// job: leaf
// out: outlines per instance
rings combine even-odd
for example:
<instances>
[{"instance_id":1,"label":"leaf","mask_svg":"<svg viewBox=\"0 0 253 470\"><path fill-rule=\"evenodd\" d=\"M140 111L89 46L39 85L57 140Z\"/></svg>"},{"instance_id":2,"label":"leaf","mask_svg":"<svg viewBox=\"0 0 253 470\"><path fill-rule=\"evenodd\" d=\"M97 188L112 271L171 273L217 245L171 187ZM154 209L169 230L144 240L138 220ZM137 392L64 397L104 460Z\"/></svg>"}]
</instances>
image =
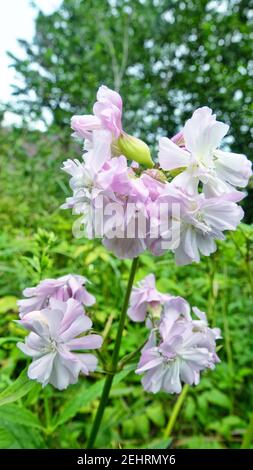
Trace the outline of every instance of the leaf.
<instances>
[{"instance_id":1,"label":"leaf","mask_svg":"<svg viewBox=\"0 0 253 470\"><path fill-rule=\"evenodd\" d=\"M229 397L220 391L215 389L209 393L207 398L209 403L228 409L230 409L231 405L230 399L228 398Z\"/></svg>"},{"instance_id":2,"label":"leaf","mask_svg":"<svg viewBox=\"0 0 253 470\"><path fill-rule=\"evenodd\" d=\"M158 427L163 427L165 424L165 417L163 409L160 403L156 403L152 405L147 407L147 412L146 410L147 415L152 422Z\"/></svg>"},{"instance_id":3,"label":"leaf","mask_svg":"<svg viewBox=\"0 0 253 470\"><path fill-rule=\"evenodd\" d=\"M27 369L24 369L21 373L19 377L13 383L0 393L0 406L7 405L5 404L11 403L21 398L25 395L34 387L35 383L28 378L27 373Z\"/></svg>"},{"instance_id":4,"label":"leaf","mask_svg":"<svg viewBox=\"0 0 253 470\"><path fill-rule=\"evenodd\" d=\"M142 415L134 416L133 419L135 426L135 433L141 435L139 436L145 437L147 438L149 433L150 427L149 421L147 416L145 415L147 414L140 414Z\"/></svg>"},{"instance_id":5,"label":"leaf","mask_svg":"<svg viewBox=\"0 0 253 470\"><path fill-rule=\"evenodd\" d=\"M166 439L158 439L151 441L148 445L144 445L139 448L146 449L168 449L170 446L172 441L173 440L168 438Z\"/></svg>"},{"instance_id":6,"label":"leaf","mask_svg":"<svg viewBox=\"0 0 253 470\"><path fill-rule=\"evenodd\" d=\"M184 448L197 449L219 449L223 448L222 444L216 439L215 438L209 439L204 437L200 435L201 436L194 436L188 439L184 439Z\"/></svg>"},{"instance_id":7,"label":"leaf","mask_svg":"<svg viewBox=\"0 0 253 470\"><path fill-rule=\"evenodd\" d=\"M240 430L241 435L243 433L243 429L245 429L246 423L239 417L235 415L230 415L223 418L218 421L213 422L208 425L208 429L214 430L215 431L221 435L227 438L229 438L231 434L232 430L237 429L237 434Z\"/></svg>"},{"instance_id":8,"label":"leaf","mask_svg":"<svg viewBox=\"0 0 253 470\"><path fill-rule=\"evenodd\" d=\"M122 423L122 428L123 436L126 438L132 438L134 435L135 429L135 425L133 419L124 419Z\"/></svg>"},{"instance_id":9,"label":"leaf","mask_svg":"<svg viewBox=\"0 0 253 470\"><path fill-rule=\"evenodd\" d=\"M14 312L18 311L17 302L17 298L13 296L6 296L0 299L0 314L4 314L8 312L9 311L14 311Z\"/></svg>"},{"instance_id":10,"label":"leaf","mask_svg":"<svg viewBox=\"0 0 253 470\"><path fill-rule=\"evenodd\" d=\"M15 423L11 423L7 421L3 421L2 424L5 430L11 437L11 442L8 448L17 449L29 449L46 448L45 443L42 437L39 432L35 429L30 429L29 427L20 425ZM7 433L5 437L7 437Z\"/></svg>"},{"instance_id":11,"label":"leaf","mask_svg":"<svg viewBox=\"0 0 253 470\"><path fill-rule=\"evenodd\" d=\"M1 449L5 449L10 448L10 447L13 443L13 439L11 433L9 432L5 429L1 427L0 430L0 447Z\"/></svg>"},{"instance_id":12,"label":"leaf","mask_svg":"<svg viewBox=\"0 0 253 470\"><path fill-rule=\"evenodd\" d=\"M54 429L63 424L75 416L84 404L86 406L95 399L100 396L104 385L105 379L104 379L92 384L88 389L86 385L81 387L75 395L70 398L72 399L67 401L61 410L58 416L56 416L55 421L52 425ZM124 379L135 367L135 365L131 365L123 370L115 376L112 388Z\"/></svg>"},{"instance_id":13,"label":"leaf","mask_svg":"<svg viewBox=\"0 0 253 470\"><path fill-rule=\"evenodd\" d=\"M193 397L189 396L188 396L186 400L184 411L185 420L190 421L193 419L196 409L196 405L194 400Z\"/></svg>"},{"instance_id":14,"label":"leaf","mask_svg":"<svg viewBox=\"0 0 253 470\"><path fill-rule=\"evenodd\" d=\"M42 429L43 427L39 421L39 420L36 415L35 415L30 411L25 408L15 404L9 404L0 407L0 422L5 421L31 427Z\"/></svg>"}]
</instances>

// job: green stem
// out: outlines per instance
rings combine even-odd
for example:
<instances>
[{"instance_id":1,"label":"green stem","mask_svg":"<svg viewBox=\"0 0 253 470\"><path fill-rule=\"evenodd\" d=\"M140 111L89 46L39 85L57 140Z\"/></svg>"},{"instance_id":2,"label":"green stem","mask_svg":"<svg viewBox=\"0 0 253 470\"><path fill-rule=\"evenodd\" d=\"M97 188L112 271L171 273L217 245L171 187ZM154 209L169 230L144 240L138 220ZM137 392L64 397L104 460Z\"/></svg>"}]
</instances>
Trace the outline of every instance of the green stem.
<instances>
[{"instance_id":1,"label":"green stem","mask_svg":"<svg viewBox=\"0 0 253 470\"><path fill-rule=\"evenodd\" d=\"M103 416L108 400L110 391L113 381L114 376L117 371L121 341L124 328L129 300L133 284L138 262L138 258L134 258L132 264L125 296L120 317L118 329L113 352L112 358L111 373L106 378L102 394L95 418L87 444L87 448L90 449L94 447L95 440L99 430Z\"/></svg>"},{"instance_id":2,"label":"green stem","mask_svg":"<svg viewBox=\"0 0 253 470\"><path fill-rule=\"evenodd\" d=\"M172 412L167 426L164 433L164 437L166 438L170 437L175 424L177 418L182 406L187 394L189 389L189 385L185 384L180 395L179 395L175 404L172 410Z\"/></svg>"},{"instance_id":3,"label":"green stem","mask_svg":"<svg viewBox=\"0 0 253 470\"><path fill-rule=\"evenodd\" d=\"M48 430L50 428L51 416L50 410L49 399L46 393L44 395L44 403L45 415L45 419L46 429Z\"/></svg>"},{"instance_id":4,"label":"green stem","mask_svg":"<svg viewBox=\"0 0 253 470\"><path fill-rule=\"evenodd\" d=\"M138 354L139 354L142 349L146 343L146 339L145 342L144 342L134 351L125 356L119 363L118 366L118 370L122 370L126 364L127 364Z\"/></svg>"},{"instance_id":5,"label":"green stem","mask_svg":"<svg viewBox=\"0 0 253 470\"><path fill-rule=\"evenodd\" d=\"M229 325L228 318L228 312L229 298L228 289L226 289L223 295L223 318L224 332L225 346L228 363L229 369L231 373L232 377L234 372L233 358L233 354L231 342L231 338ZM229 285L228 284L227 266L225 264L223 273L225 281L225 286Z\"/></svg>"},{"instance_id":6,"label":"green stem","mask_svg":"<svg viewBox=\"0 0 253 470\"><path fill-rule=\"evenodd\" d=\"M244 434L241 446L242 449L248 449L250 446L251 442L253 442L253 412L251 415L249 424Z\"/></svg>"}]
</instances>

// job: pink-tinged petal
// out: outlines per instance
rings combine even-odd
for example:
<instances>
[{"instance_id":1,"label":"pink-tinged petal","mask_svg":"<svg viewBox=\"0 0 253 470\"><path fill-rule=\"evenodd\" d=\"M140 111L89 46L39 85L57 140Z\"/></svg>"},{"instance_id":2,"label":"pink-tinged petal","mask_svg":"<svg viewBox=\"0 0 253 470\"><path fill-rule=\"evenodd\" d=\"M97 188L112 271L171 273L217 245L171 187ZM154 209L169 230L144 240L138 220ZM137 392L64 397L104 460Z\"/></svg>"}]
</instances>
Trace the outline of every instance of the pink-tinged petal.
<instances>
[{"instance_id":1,"label":"pink-tinged petal","mask_svg":"<svg viewBox=\"0 0 253 470\"><path fill-rule=\"evenodd\" d=\"M41 383L44 387L48 382L52 371L54 359L55 359L56 353L49 353L45 355L36 360L31 363L28 369L28 377L31 379L36 380Z\"/></svg>"},{"instance_id":2,"label":"pink-tinged petal","mask_svg":"<svg viewBox=\"0 0 253 470\"><path fill-rule=\"evenodd\" d=\"M166 300L165 309L166 312L171 312L167 314L172 314L172 310L176 311L177 312L181 315L187 320L191 320L190 310L190 306L188 302L183 298L179 296L174 296L176 297L171 296L169 300L167 302Z\"/></svg>"},{"instance_id":3,"label":"pink-tinged petal","mask_svg":"<svg viewBox=\"0 0 253 470\"><path fill-rule=\"evenodd\" d=\"M182 244L184 252L193 260L199 262L200 258L197 243L196 233L194 229L195 228L190 227L185 230L185 231Z\"/></svg>"},{"instance_id":4,"label":"pink-tinged petal","mask_svg":"<svg viewBox=\"0 0 253 470\"><path fill-rule=\"evenodd\" d=\"M199 178L193 175L190 171L186 170L185 170L173 178L171 185L171 186L182 190L187 194L191 195L195 195L198 194L198 188Z\"/></svg>"},{"instance_id":5,"label":"pink-tinged petal","mask_svg":"<svg viewBox=\"0 0 253 470\"><path fill-rule=\"evenodd\" d=\"M215 116L212 113L211 109L206 107L196 109L191 118L186 123L183 130L186 148L191 152L194 157L206 164L210 164L212 160L212 152L219 146L222 139L228 132L229 126L221 122L215 120Z\"/></svg>"},{"instance_id":6,"label":"pink-tinged petal","mask_svg":"<svg viewBox=\"0 0 253 470\"><path fill-rule=\"evenodd\" d=\"M170 298L167 294L163 294L156 289L155 282L155 275L151 274L147 276L135 286L133 288L130 299L130 305L128 311L128 316L134 321L144 321L146 317L147 313L149 309L157 311L161 309L162 304Z\"/></svg>"},{"instance_id":7,"label":"pink-tinged petal","mask_svg":"<svg viewBox=\"0 0 253 470\"><path fill-rule=\"evenodd\" d=\"M162 388L166 391L170 393L175 393L179 394L181 392L182 388L179 375L180 371L180 365L179 361L174 361L171 365L164 376Z\"/></svg>"},{"instance_id":8,"label":"pink-tinged petal","mask_svg":"<svg viewBox=\"0 0 253 470\"><path fill-rule=\"evenodd\" d=\"M103 244L108 250L112 251L115 255L121 259L132 259L136 257L140 254L145 251L146 247L146 243L144 239L132 238L116 238L109 239L105 237L103 239Z\"/></svg>"},{"instance_id":9,"label":"pink-tinged petal","mask_svg":"<svg viewBox=\"0 0 253 470\"><path fill-rule=\"evenodd\" d=\"M63 276L57 279L43 279L36 287L25 289L23 295L30 298L19 301L18 303L20 310L20 316L21 318L28 313L36 310L40 310L47 307L53 298L59 301L66 301L70 298L74 298L81 303L87 302L90 304L94 302L94 297L89 295L85 287L86 279L82 276L71 274L69 275ZM64 169L73 176L71 182L75 181L75 185L80 185L80 180L88 177L84 165L77 161L75 162L68 160ZM56 309L61 310L61 306L55 307Z\"/></svg>"},{"instance_id":10,"label":"pink-tinged petal","mask_svg":"<svg viewBox=\"0 0 253 470\"><path fill-rule=\"evenodd\" d=\"M235 202L239 202L245 197L245 193L238 191L234 190L230 193L228 193L222 194L222 200L226 201Z\"/></svg>"},{"instance_id":11,"label":"pink-tinged petal","mask_svg":"<svg viewBox=\"0 0 253 470\"><path fill-rule=\"evenodd\" d=\"M216 156L215 166L218 177L227 182L233 186L238 187L246 187L248 183L249 179L252 175L252 164L245 155L241 154L226 152L219 150L215 151L215 158Z\"/></svg>"},{"instance_id":12,"label":"pink-tinged petal","mask_svg":"<svg viewBox=\"0 0 253 470\"><path fill-rule=\"evenodd\" d=\"M69 385L77 382L79 373L81 368L78 360L74 354L66 360L61 354L57 354L54 362L52 371L48 382L58 389L62 390L66 389Z\"/></svg>"},{"instance_id":13,"label":"pink-tinged petal","mask_svg":"<svg viewBox=\"0 0 253 470\"><path fill-rule=\"evenodd\" d=\"M182 357L185 361L189 361L194 366L198 368L198 370L208 367L209 355L209 351L205 348L195 348L197 347L190 349L182 351Z\"/></svg>"},{"instance_id":14,"label":"pink-tinged petal","mask_svg":"<svg viewBox=\"0 0 253 470\"><path fill-rule=\"evenodd\" d=\"M71 127L76 133L79 137L83 138L87 138L87 132L89 131L93 131L102 128L102 124L100 120L97 116L91 115L76 115L71 118Z\"/></svg>"},{"instance_id":15,"label":"pink-tinged petal","mask_svg":"<svg viewBox=\"0 0 253 470\"><path fill-rule=\"evenodd\" d=\"M157 170L146 170L149 171L149 174L145 173L144 172L141 176L137 181L138 186L141 180L148 191L148 195L149 197L152 201L156 201L156 200L163 191L165 187L166 182L164 181L159 181L156 177L156 173L161 173ZM157 175L158 178L160 176L158 175ZM153 173L153 177L151 173Z\"/></svg>"},{"instance_id":16,"label":"pink-tinged petal","mask_svg":"<svg viewBox=\"0 0 253 470\"><path fill-rule=\"evenodd\" d=\"M17 342L17 346L23 353L33 357L40 356L41 356L42 352L43 351L47 348L49 344L48 340L44 338L39 336L33 332L31 332L25 339L25 343Z\"/></svg>"},{"instance_id":17,"label":"pink-tinged petal","mask_svg":"<svg viewBox=\"0 0 253 470\"><path fill-rule=\"evenodd\" d=\"M142 353L147 350L155 348L157 340L157 335L155 330L151 330L148 341L145 344L141 351L142 351ZM140 361L139 366L141 363Z\"/></svg>"},{"instance_id":18,"label":"pink-tinged petal","mask_svg":"<svg viewBox=\"0 0 253 470\"><path fill-rule=\"evenodd\" d=\"M112 136L117 140L120 136L122 131L121 120L121 111L117 108L115 106L97 102L94 106L93 108L94 114L98 116L102 123L104 129L105 129L111 132Z\"/></svg>"},{"instance_id":19,"label":"pink-tinged petal","mask_svg":"<svg viewBox=\"0 0 253 470\"><path fill-rule=\"evenodd\" d=\"M197 384L199 381L199 372L207 368L213 369L219 360L215 352L216 346L215 340L219 337L219 332L209 328L207 323L205 314L195 307L194 312L201 320L192 320L187 302L182 298L172 298L168 301L158 325L159 333L157 333L157 327L151 333L149 340L141 352L141 356L136 373L138 374L145 373L142 382L144 389L154 393L163 390L169 393L180 393L182 386L181 381L191 384Z\"/></svg>"},{"instance_id":20,"label":"pink-tinged petal","mask_svg":"<svg viewBox=\"0 0 253 470\"><path fill-rule=\"evenodd\" d=\"M145 390L150 392L152 393L156 393L161 390L162 386L163 379L165 372L164 368L161 366L162 367L158 367L155 369L149 370L144 376L142 379L142 384Z\"/></svg>"},{"instance_id":21,"label":"pink-tinged petal","mask_svg":"<svg viewBox=\"0 0 253 470\"><path fill-rule=\"evenodd\" d=\"M43 314L43 310L41 311L36 311L27 313L29 314L24 315L22 319L19 323L25 328L30 331L31 331L44 338L47 338L49 335L49 326L47 321L44 315Z\"/></svg>"},{"instance_id":22,"label":"pink-tinged petal","mask_svg":"<svg viewBox=\"0 0 253 470\"><path fill-rule=\"evenodd\" d=\"M171 138L171 141L176 144L176 145L180 147L184 147L185 145L183 131L181 131L179 132Z\"/></svg>"},{"instance_id":23,"label":"pink-tinged petal","mask_svg":"<svg viewBox=\"0 0 253 470\"><path fill-rule=\"evenodd\" d=\"M27 342L26 343L18 342L17 345L18 348L25 354L32 357L37 357L41 356L41 351L39 350L34 349L29 346Z\"/></svg>"},{"instance_id":24,"label":"pink-tinged petal","mask_svg":"<svg viewBox=\"0 0 253 470\"><path fill-rule=\"evenodd\" d=\"M155 357L144 364L143 366L137 368L139 369L136 370L136 374L141 374L146 371L150 369L152 369L158 366L162 363L162 358L158 356L159 357Z\"/></svg>"},{"instance_id":25,"label":"pink-tinged petal","mask_svg":"<svg viewBox=\"0 0 253 470\"><path fill-rule=\"evenodd\" d=\"M91 167L94 175L102 168L105 162L111 158L111 147L112 137L111 133L107 130L103 130L95 131L93 133L93 147L91 151L90 151L92 156L90 160Z\"/></svg>"},{"instance_id":26,"label":"pink-tinged petal","mask_svg":"<svg viewBox=\"0 0 253 470\"><path fill-rule=\"evenodd\" d=\"M20 311L20 318L23 318L23 316L32 311L39 310L44 307L45 301L45 297L43 296L36 296L38 297L34 297L26 299L19 300L17 303L18 306ZM25 291L22 293L25 295L24 293ZM29 290L28 288L27 291Z\"/></svg>"},{"instance_id":27,"label":"pink-tinged petal","mask_svg":"<svg viewBox=\"0 0 253 470\"><path fill-rule=\"evenodd\" d=\"M145 278L145 285L143 280L141 286L143 287L145 286L150 289L155 288L155 275L152 273L148 275Z\"/></svg>"},{"instance_id":28,"label":"pink-tinged petal","mask_svg":"<svg viewBox=\"0 0 253 470\"><path fill-rule=\"evenodd\" d=\"M60 333L61 340L65 342L71 340L88 330L92 326L92 322L91 321L87 316L83 315L76 318L69 327Z\"/></svg>"},{"instance_id":29,"label":"pink-tinged petal","mask_svg":"<svg viewBox=\"0 0 253 470\"><path fill-rule=\"evenodd\" d=\"M114 104L115 106L121 110L122 108L122 99L120 95L118 93L104 85L103 85L99 87L97 94L97 100L100 101Z\"/></svg>"},{"instance_id":30,"label":"pink-tinged petal","mask_svg":"<svg viewBox=\"0 0 253 470\"><path fill-rule=\"evenodd\" d=\"M88 375L89 372L93 372L97 367L98 359L93 354L85 353L76 353L75 356L77 357L81 364L81 369L80 369L83 374Z\"/></svg>"},{"instance_id":31,"label":"pink-tinged petal","mask_svg":"<svg viewBox=\"0 0 253 470\"><path fill-rule=\"evenodd\" d=\"M84 305L88 307L94 305L96 303L96 299L94 295L90 294L86 289L86 291L82 293L83 294L77 296L77 300L80 300Z\"/></svg>"},{"instance_id":32,"label":"pink-tinged petal","mask_svg":"<svg viewBox=\"0 0 253 470\"><path fill-rule=\"evenodd\" d=\"M118 93L102 85L98 91L97 96L98 101L94 104L93 109L94 114L99 118L102 123L104 128L110 131L117 140L122 132L122 125L121 121L122 113L122 99Z\"/></svg>"},{"instance_id":33,"label":"pink-tinged petal","mask_svg":"<svg viewBox=\"0 0 253 470\"><path fill-rule=\"evenodd\" d=\"M197 307L193 307L192 309L196 316L201 320L205 322L207 322L207 320L206 313L202 311Z\"/></svg>"},{"instance_id":34,"label":"pink-tinged petal","mask_svg":"<svg viewBox=\"0 0 253 470\"><path fill-rule=\"evenodd\" d=\"M58 336L63 318L64 316L64 311L54 309L53 311L49 309L45 309L42 311L45 319L48 325L49 333L50 337L55 338Z\"/></svg>"},{"instance_id":35,"label":"pink-tinged petal","mask_svg":"<svg viewBox=\"0 0 253 470\"><path fill-rule=\"evenodd\" d=\"M181 247L178 247L175 251L175 261L176 265L181 266L185 265L190 264L193 262L192 258L191 258L183 251Z\"/></svg>"},{"instance_id":36,"label":"pink-tinged petal","mask_svg":"<svg viewBox=\"0 0 253 470\"><path fill-rule=\"evenodd\" d=\"M191 385L195 383L195 375L194 371L190 366L188 363L184 362L183 361L180 367L180 377L183 382L188 384Z\"/></svg>"},{"instance_id":37,"label":"pink-tinged petal","mask_svg":"<svg viewBox=\"0 0 253 470\"><path fill-rule=\"evenodd\" d=\"M87 329L91 328L92 323L90 319L88 317L84 316L84 310L82 306L79 302L74 299L68 299L68 301L63 303L62 308L63 310L64 308L64 316L62 320L60 331L62 332L68 329L78 317L81 317L86 319ZM56 303L54 299L53 298L51 301L51 305Z\"/></svg>"},{"instance_id":38,"label":"pink-tinged petal","mask_svg":"<svg viewBox=\"0 0 253 470\"><path fill-rule=\"evenodd\" d=\"M211 237L207 235L197 234L197 243L199 250L204 256L208 256L213 253L217 250L217 247L215 242Z\"/></svg>"},{"instance_id":39,"label":"pink-tinged petal","mask_svg":"<svg viewBox=\"0 0 253 470\"><path fill-rule=\"evenodd\" d=\"M93 349L97 349L101 347L103 342L103 338L99 335L93 334L82 337L78 338L76 338L71 340L66 343L66 347L70 350Z\"/></svg>"},{"instance_id":40,"label":"pink-tinged petal","mask_svg":"<svg viewBox=\"0 0 253 470\"><path fill-rule=\"evenodd\" d=\"M147 313L148 304L145 301L145 303L135 306L129 308L127 313L128 313L129 318L133 321L138 322L142 322L145 320Z\"/></svg>"},{"instance_id":41,"label":"pink-tinged petal","mask_svg":"<svg viewBox=\"0 0 253 470\"><path fill-rule=\"evenodd\" d=\"M171 140L165 137L162 137L159 142L159 151L158 155L159 161L160 166L165 170L172 170L177 168L186 167L189 165L190 160L190 156L188 152L182 149Z\"/></svg>"},{"instance_id":42,"label":"pink-tinged petal","mask_svg":"<svg viewBox=\"0 0 253 470\"><path fill-rule=\"evenodd\" d=\"M235 230L237 226L240 222L243 217L244 213L241 207L232 202L228 201L221 196L220 198L208 199L203 202L203 209L202 209L205 219L210 226L215 230L221 231L228 230Z\"/></svg>"}]
</instances>

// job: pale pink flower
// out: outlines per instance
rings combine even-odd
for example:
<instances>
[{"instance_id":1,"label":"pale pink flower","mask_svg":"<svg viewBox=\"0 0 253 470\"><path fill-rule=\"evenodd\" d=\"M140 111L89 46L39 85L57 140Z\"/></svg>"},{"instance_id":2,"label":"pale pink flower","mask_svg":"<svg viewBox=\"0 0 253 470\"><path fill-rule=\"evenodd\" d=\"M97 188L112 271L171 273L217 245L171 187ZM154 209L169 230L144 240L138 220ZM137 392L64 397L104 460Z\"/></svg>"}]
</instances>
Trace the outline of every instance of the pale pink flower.
<instances>
[{"instance_id":1,"label":"pale pink flower","mask_svg":"<svg viewBox=\"0 0 253 470\"><path fill-rule=\"evenodd\" d=\"M122 97L116 92L103 85L98 89L97 96L97 100L93 108L94 115L77 115L72 117L71 122L71 126L77 136L86 139L91 140L92 136L91 135L92 131L101 130L106 130L110 132L112 141L113 138L117 139L120 135L122 131L122 126L121 122L122 114Z\"/></svg>"},{"instance_id":2,"label":"pale pink flower","mask_svg":"<svg viewBox=\"0 0 253 470\"><path fill-rule=\"evenodd\" d=\"M23 294L26 299L19 300L17 303L18 304L21 318L28 313L35 310L39 310L48 306L50 298L66 301L71 298L86 306L91 306L96 302L95 297L88 292L86 288L86 285L89 281L83 276L73 274L69 274L58 278L59 279L47 279L43 280L35 287L24 289Z\"/></svg>"},{"instance_id":3,"label":"pale pink flower","mask_svg":"<svg viewBox=\"0 0 253 470\"><path fill-rule=\"evenodd\" d=\"M92 354L83 351L100 348L102 344L102 337L95 334L89 334L80 337L92 327L92 322L87 316L83 314L83 309L79 302L70 297L67 301L63 301L51 298L47 307L43 309L28 313L19 322L23 327L30 331L24 343L19 342L17 345L20 350L34 359L28 369L28 374L29 378L40 382L44 387L49 383L60 390L66 389L69 385L77 382L80 373L86 375L95 370L98 362L96 357Z\"/></svg>"},{"instance_id":4,"label":"pale pink flower","mask_svg":"<svg viewBox=\"0 0 253 470\"><path fill-rule=\"evenodd\" d=\"M128 257L128 250L121 247L122 239L126 238L125 232L135 216L133 212L133 205L143 204L149 195L148 190L141 180L135 176L132 168L128 167L126 158L123 155L116 158L109 158L97 172L92 165L92 161L89 154L83 163L76 160L69 160L64 163L63 170L71 175L70 186L73 192L73 196L67 199L62 208L72 208L74 214L80 214L82 218L79 223L84 225L84 235L89 238L93 238L96 236L105 237L104 243L110 245L113 252L122 251L122 256ZM110 237L107 233L114 220L114 228L118 228L118 236ZM126 244L130 244L132 248L134 235L131 240L126 240ZM117 211L117 219L113 212ZM121 238L118 245L118 238ZM110 216L110 206L112 210Z\"/></svg>"},{"instance_id":5,"label":"pale pink flower","mask_svg":"<svg viewBox=\"0 0 253 470\"><path fill-rule=\"evenodd\" d=\"M136 373L143 374L142 383L145 390L155 393L161 390L170 393L180 393L182 389L182 382L191 385L199 383L201 371L208 368L214 368L219 359L215 351L216 345L216 340L219 336L219 332L209 328L203 313L195 309L195 312L202 314L202 320L192 320L189 311L189 307L183 307L185 312L182 312L182 305L174 303L173 308L170 301L165 305L163 314L158 328L152 330L148 341L142 350L141 357Z\"/></svg>"},{"instance_id":6,"label":"pale pink flower","mask_svg":"<svg viewBox=\"0 0 253 470\"><path fill-rule=\"evenodd\" d=\"M161 312L161 307L164 302L169 299L169 296L160 292L156 289L155 280L155 276L152 274L148 275L133 288L130 299L130 305L128 311L128 315L133 321L140 322L144 321L149 311L157 312Z\"/></svg>"},{"instance_id":7,"label":"pale pink flower","mask_svg":"<svg viewBox=\"0 0 253 470\"><path fill-rule=\"evenodd\" d=\"M148 222L148 215L145 203L141 200L143 193L145 196L145 187L142 188L142 183L139 179L139 187L144 190L138 195L127 196L113 206L113 212L112 216L107 218L106 229L103 240L104 246L118 257L122 259L127 258L131 259L137 256L146 250L146 237Z\"/></svg>"},{"instance_id":8,"label":"pale pink flower","mask_svg":"<svg viewBox=\"0 0 253 470\"><path fill-rule=\"evenodd\" d=\"M159 180L160 172L156 170L149 170L141 175L138 179L132 175L131 182L132 186L132 190L126 195L124 203L122 206L123 213L123 217L120 218L120 214L115 214L119 221L117 228L117 234L113 237L104 236L103 244L119 258L133 258L139 255L147 249L147 241L150 228L150 218L148 210L149 203L156 200L165 188L165 183Z\"/></svg>"},{"instance_id":9,"label":"pale pink flower","mask_svg":"<svg viewBox=\"0 0 253 470\"><path fill-rule=\"evenodd\" d=\"M218 150L223 137L228 133L229 126L216 120L216 117L208 107L204 107L196 110L191 117L186 123L180 134L176 136L171 140L165 137L161 138L159 144L159 160L161 167L165 170L183 169L174 179L172 184L192 193L196 193L199 181L203 183L203 191L208 197L232 192L237 187L245 188L252 173L251 163L244 155Z\"/></svg>"},{"instance_id":10,"label":"pale pink flower","mask_svg":"<svg viewBox=\"0 0 253 470\"><path fill-rule=\"evenodd\" d=\"M242 193L236 192L211 198L206 198L204 194L190 195L181 190L174 187L173 184L168 184L165 190L157 200L156 203L168 203L164 207L165 213L160 214L160 218L157 222L160 226L160 236L156 239L149 239L148 245L150 250L156 255L160 255L168 249L164 242L169 241L174 227L176 227L176 242L172 248L175 254L175 260L177 264L187 264L200 261L200 254L208 256L216 250L216 240L225 240L224 231L235 230L243 217L243 209L235 203L242 198ZM172 207L173 203L180 204L180 216L176 226L173 218ZM168 218L168 223L163 230L162 218ZM155 212L152 203L149 207L150 217Z\"/></svg>"}]
</instances>

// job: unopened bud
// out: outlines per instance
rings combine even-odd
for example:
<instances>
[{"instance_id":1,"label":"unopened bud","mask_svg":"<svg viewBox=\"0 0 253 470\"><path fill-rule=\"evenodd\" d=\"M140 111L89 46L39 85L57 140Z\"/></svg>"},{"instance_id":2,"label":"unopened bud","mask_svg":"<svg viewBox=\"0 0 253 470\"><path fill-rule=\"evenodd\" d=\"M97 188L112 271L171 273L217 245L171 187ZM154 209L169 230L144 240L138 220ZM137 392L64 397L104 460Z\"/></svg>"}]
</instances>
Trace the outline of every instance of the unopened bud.
<instances>
[{"instance_id":1,"label":"unopened bud","mask_svg":"<svg viewBox=\"0 0 253 470\"><path fill-rule=\"evenodd\" d=\"M139 139L133 136L129 135L125 133L118 138L117 144L120 150L125 157L130 160L133 160L149 168L153 168L154 164L151 158L150 150L146 143Z\"/></svg>"}]
</instances>

